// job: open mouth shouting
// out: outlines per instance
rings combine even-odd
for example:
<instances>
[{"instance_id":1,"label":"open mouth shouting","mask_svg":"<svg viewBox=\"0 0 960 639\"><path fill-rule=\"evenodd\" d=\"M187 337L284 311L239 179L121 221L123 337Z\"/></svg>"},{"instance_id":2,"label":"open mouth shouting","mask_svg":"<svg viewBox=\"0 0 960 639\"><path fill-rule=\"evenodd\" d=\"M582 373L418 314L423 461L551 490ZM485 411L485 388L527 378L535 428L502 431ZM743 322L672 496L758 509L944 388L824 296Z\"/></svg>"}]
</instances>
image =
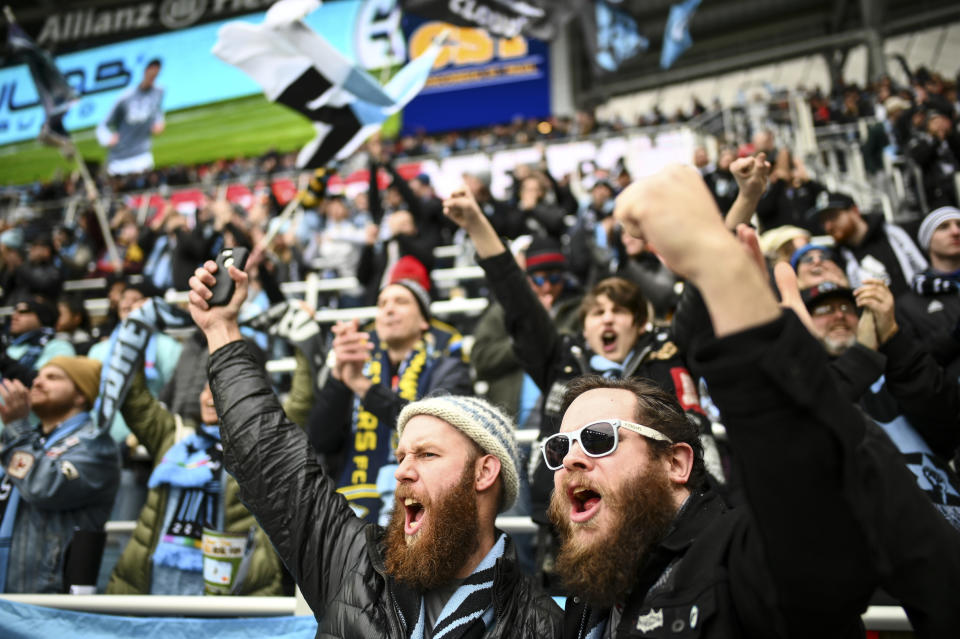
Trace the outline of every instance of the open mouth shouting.
<instances>
[{"instance_id":1,"label":"open mouth shouting","mask_svg":"<svg viewBox=\"0 0 960 639\"><path fill-rule=\"evenodd\" d=\"M601 333L602 346L604 353L611 353L615 351L617 347L618 335L615 331L608 330Z\"/></svg>"},{"instance_id":2,"label":"open mouth shouting","mask_svg":"<svg viewBox=\"0 0 960 639\"><path fill-rule=\"evenodd\" d=\"M601 494L589 488L582 486L573 485L568 488L567 493L568 499L571 505L570 516L570 521L574 523L585 523L592 519L599 511L602 498Z\"/></svg>"},{"instance_id":3,"label":"open mouth shouting","mask_svg":"<svg viewBox=\"0 0 960 639\"><path fill-rule=\"evenodd\" d=\"M407 496L404 500L405 515L404 530L405 535L409 538L415 536L422 528L426 512L425 508L420 502L413 498Z\"/></svg>"}]
</instances>

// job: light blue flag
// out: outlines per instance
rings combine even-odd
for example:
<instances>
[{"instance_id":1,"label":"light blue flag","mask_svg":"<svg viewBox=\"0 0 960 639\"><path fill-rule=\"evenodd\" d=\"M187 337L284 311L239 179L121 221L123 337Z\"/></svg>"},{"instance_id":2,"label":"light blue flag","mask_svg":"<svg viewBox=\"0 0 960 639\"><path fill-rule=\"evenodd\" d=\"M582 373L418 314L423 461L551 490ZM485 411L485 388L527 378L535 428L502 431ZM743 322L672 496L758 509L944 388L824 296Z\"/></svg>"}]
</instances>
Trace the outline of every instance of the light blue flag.
<instances>
[{"instance_id":1,"label":"light blue flag","mask_svg":"<svg viewBox=\"0 0 960 639\"><path fill-rule=\"evenodd\" d=\"M615 7L604 0L598 0L595 5L596 30L596 48L595 61L598 66L605 71L612 72L617 70L621 64L638 54L647 50L649 46L649 40L639 33L636 20L624 10Z\"/></svg>"},{"instance_id":2,"label":"light blue flag","mask_svg":"<svg viewBox=\"0 0 960 639\"><path fill-rule=\"evenodd\" d=\"M39 637L60 637L74 639L128 639L132 637L143 639L195 639L199 637L216 637L220 639L259 639L264 636L279 639L312 639L317 631L317 622L313 616L284 616L261 618L216 619L163 617L129 617L86 613L41 607L0 599L0 635L6 639L35 639Z\"/></svg>"},{"instance_id":3,"label":"light blue flag","mask_svg":"<svg viewBox=\"0 0 960 639\"><path fill-rule=\"evenodd\" d=\"M671 6L665 30L660 65L664 69L670 68L679 56L692 45L692 41L689 30L689 23L696 9L700 4L702 0L687 0L683 3Z\"/></svg>"}]
</instances>

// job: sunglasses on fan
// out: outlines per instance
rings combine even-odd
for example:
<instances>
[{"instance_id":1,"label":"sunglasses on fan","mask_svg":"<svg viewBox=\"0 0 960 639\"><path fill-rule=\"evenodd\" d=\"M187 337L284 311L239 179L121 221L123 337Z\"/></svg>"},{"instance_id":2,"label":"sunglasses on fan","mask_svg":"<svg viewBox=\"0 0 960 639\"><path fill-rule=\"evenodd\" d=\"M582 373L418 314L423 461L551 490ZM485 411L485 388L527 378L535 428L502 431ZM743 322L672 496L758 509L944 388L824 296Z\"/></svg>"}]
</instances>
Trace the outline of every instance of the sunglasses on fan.
<instances>
[{"instance_id":1,"label":"sunglasses on fan","mask_svg":"<svg viewBox=\"0 0 960 639\"><path fill-rule=\"evenodd\" d=\"M586 455L596 458L611 454L617 449L619 441L618 431L621 427L653 440L663 441L669 444L673 443L666 435L650 427L617 419L606 419L589 423L572 432L555 434L546 439L541 447L546 466L551 470L559 470L563 465L563 460L570 450L573 442L578 442Z\"/></svg>"}]
</instances>

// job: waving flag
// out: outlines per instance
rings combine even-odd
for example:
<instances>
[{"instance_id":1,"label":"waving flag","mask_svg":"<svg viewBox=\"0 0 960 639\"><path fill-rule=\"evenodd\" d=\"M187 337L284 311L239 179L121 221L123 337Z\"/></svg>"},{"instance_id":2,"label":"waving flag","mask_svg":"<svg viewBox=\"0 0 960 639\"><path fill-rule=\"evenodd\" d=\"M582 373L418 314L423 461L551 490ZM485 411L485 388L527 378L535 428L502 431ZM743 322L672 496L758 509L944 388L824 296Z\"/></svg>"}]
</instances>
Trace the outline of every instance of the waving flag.
<instances>
[{"instance_id":1,"label":"waving flag","mask_svg":"<svg viewBox=\"0 0 960 639\"><path fill-rule=\"evenodd\" d=\"M650 41L639 33L637 22L627 11L604 0L596 0L593 13L586 13L582 24L586 43L595 67L603 72L614 72L626 61L647 50Z\"/></svg>"},{"instance_id":2,"label":"waving flag","mask_svg":"<svg viewBox=\"0 0 960 639\"><path fill-rule=\"evenodd\" d=\"M7 45L15 60L27 65L45 113L45 121L40 136L42 141L61 146L70 146L69 136L63 124L63 119L70 107L78 96L72 87L67 82L55 64L52 56L33 41L8 14L7 18L9 23L7 39Z\"/></svg>"},{"instance_id":3,"label":"waving flag","mask_svg":"<svg viewBox=\"0 0 960 639\"><path fill-rule=\"evenodd\" d=\"M440 51L445 34L440 34L427 50L400 70L385 86L381 86L370 74L347 59L322 37L303 23L302 18L321 4L316 0L280 0L268 10L263 25L253 25L243 22L230 22L220 29L213 53L226 62L244 71L262 87L267 98L303 114L313 122L316 135L299 153L296 165L301 168L320 167L332 160L346 158L391 115L399 111L421 90Z\"/></svg>"},{"instance_id":4,"label":"waving flag","mask_svg":"<svg viewBox=\"0 0 960 639\"><path fill-rule=\"evenodd\" d=\"M692 39L689 30L689 23L696 9L700 4L702 0L687 0L683 3L671 6L664 35L660 66L664 69L670 68L679 56L692 45Z\"/></svg>"}]
</instances>

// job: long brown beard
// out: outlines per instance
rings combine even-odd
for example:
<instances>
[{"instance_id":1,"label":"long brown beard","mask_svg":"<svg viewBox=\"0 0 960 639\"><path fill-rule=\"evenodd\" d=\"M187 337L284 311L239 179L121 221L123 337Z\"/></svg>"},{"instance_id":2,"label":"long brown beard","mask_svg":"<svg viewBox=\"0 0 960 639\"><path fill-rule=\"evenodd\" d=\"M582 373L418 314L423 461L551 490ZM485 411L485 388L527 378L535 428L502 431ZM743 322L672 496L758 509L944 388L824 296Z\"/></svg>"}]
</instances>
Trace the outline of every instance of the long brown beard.
<instances>
[{"instance_id":1,"label":"long brown beard","mask_svg":"<svg viewBox=\"0 0 960 639\"><path fill-rule=\"evenodd\" d=\"M603 494L603 507L618 515L608 533L588 544L581 543L574 535L574 525L568 519L569 503L565 494L555 490L547 513L560 535L561 547L556 559L556 571L569 591L580 596L590 603L602 607L609 607L622 600L631 588L650 549L664 537L676 514L676 510L670 488L670 483L660 465L651 464L647 470L626 482L617 494ZM581 485L589 482L577 481Z\"/></svg>"},{"instance_id":2,"label":"long brown beard","mask_svg":"<svg viewBox=\"0 0 960 639\"><path fill-rule=\"evenodd\" d=\"M479 533L477 497L474 487L474 466L471 462L465 468L457 484L446 494L441 496L436 502L421 502L427 513L428 519L408 546L404 530L405 518L404 498L409 497L422 498L413 494L402 485L397 486L394 509L385 535L385 566L387 573L399 581L420 590L430 590L453 580L466 561L477 550Z\"/></svg>"}]
</instances>

